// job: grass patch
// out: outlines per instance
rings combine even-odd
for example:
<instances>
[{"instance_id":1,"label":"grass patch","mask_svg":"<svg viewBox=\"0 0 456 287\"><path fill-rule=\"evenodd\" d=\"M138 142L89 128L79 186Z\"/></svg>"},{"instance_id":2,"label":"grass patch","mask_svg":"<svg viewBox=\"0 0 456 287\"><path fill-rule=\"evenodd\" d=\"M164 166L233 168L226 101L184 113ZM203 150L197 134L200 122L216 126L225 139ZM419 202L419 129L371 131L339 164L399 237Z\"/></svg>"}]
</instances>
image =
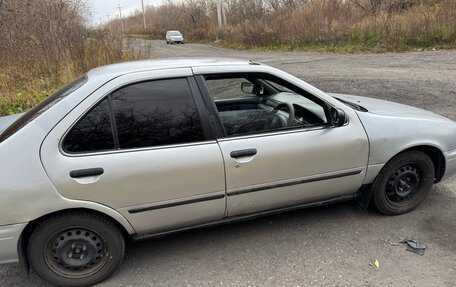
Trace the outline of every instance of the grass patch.
<instances>
[{"instance_id":1,"label":"grass patch","mask_svg":"<svg viewBox=\"0 0 456 287\"><path fill-rule=\"evenodd\" d=\"M123 50L120 39L101 38L99 39L89 39L85 44L79 56L72 59L68 58L63 61L56 63L45 63L44 60L25 67L19 65L4 67L0 67L0 116L4 116L24 112L28 110L58 90L67 83L84 73L93 68L113 63L138 59L138 55L133 54L131 50ZM42 67L47 67L51 66L50 72Z\"/></svg>"},{"instance_id":2,"label":"grass patch","mask_svg":"<svg viewBox=\"0 0 456 287\"><path fill-rule=\"evenodd\" d=\"M148 34L128 34L124 37L137 39L154 40L159 40L159 38L155 36Z\"/></svg>"},{"instance_id":3,"label":"grass patch","mask_svg":"<svg viewBox=\"0 0 456 287\"><path fill-rule=\"evenodd\" d=\"M12 115L13 114L22 113L33 107L50 95L58 89L53 89L50 91L43 91L25 92L21 92L5 97L4 96L0 97L0 116Z\"/></svg>"},{"instance_id":4,"label":"grass patch","mask_svg":"<svg viewBox=\"0 0 456 287\"><path fill-rule=\"evenodd\" d=\"M398 41L397 43L387 44L380 43L376 41L365 43L340 42L335 44L319 43L313 43L297 42L280 44L276 43L267 45L246 45L241 43L221 41L215 45L229 49L242 50L265 51L281 51L286 52L290 51L307 52L320 52L345 54L358 53L377 53L400 52L421 51L425 51L445 49L456 49L456 40L452 43L435 43L428 43L410 44L405 41Z\"/></svg>"}]
</instances>

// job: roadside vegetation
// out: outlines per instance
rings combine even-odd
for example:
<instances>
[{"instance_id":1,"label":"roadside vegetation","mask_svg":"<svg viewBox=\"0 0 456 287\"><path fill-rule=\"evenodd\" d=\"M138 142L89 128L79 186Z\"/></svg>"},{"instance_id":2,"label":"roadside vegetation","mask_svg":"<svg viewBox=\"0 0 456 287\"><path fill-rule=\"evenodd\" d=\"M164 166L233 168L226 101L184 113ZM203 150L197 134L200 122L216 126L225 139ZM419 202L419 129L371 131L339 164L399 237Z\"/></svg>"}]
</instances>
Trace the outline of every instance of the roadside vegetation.
<instances>
[{"instance_id":1,"label":"roadside vegetation","mask_svg":"<svg viewBox=\"0 0 456 287\"><path fill-rule=\"evenodd\" d=\"M239 0L223 0L225 17L223 28L219 27L217 19L217 0L185 0L180 3L170 1L166 4L158 7L147 7L146 14L148 28L144 30L142 15L140 11L124 20L125 33L137 37L163 39L166 30L179 29L190 42L216 42L225 47L242 49L251 48L273 50L289 50L351 52L373 52L406 51L414 49L443 49L456 47L456 0L253 0L249 1ZM111 29L120 31L120 20L116 19L107 26Z\"/></svg>"},{"instance_id":2,"label":"roadside vegetation","mask_svg":"<svg viewBox=\"0 0 456 287\"><path fill-rule=\"evenodd\" d=\"M220 26L218 19L217 0L196 0L166 1L162 6L146 6L147 30L143 25L142 11L123 19L123 31L120 18L114 19L102 26L89 29L88 6L91 0L0 0L0 116L22 112L32 107L66 83L94 67L120 61L145 57L139 50L124 44L122 38L126 36L139 38L164 40L165 31L177 29L183 32L186 40L192 42L214 43L221 46L237 49L319 51L340 52L380 52L456 48L456 0L223 0Z\"/></svg>"},{"instance_id":3,"label":"roadside vegetation","mask_svg":"<svg viewBox=\"0 0 456 287\"><path fill-rule=\"evenodd\" d=\"M122 50L121 36L114 36L107 32L94 30L87 28L86 8L80 0L25 0L21 1L7 0L0 0L0 116L22 112L32 107L66 83L94 67L132 58L130 54Z\"/></svg>"}]
</instances>

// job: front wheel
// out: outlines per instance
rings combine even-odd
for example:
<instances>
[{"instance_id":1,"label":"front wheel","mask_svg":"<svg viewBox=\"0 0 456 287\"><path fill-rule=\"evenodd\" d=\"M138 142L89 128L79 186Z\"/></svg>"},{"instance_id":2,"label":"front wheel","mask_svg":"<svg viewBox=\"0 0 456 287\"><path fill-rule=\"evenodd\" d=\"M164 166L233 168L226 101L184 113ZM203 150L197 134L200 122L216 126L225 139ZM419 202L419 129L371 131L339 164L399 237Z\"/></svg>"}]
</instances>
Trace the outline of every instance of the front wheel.
<instances>
[{"instance_id":1,"label":"front wheel","mask_svg":"<svg viewBox=\"0 0 456 287\"><path fill-rule=\"evenodd\" d=\"M425 153L420 151L408 151L400 154L391 159L382 169L376 179L373 186L373 204L378 211L386 215L396 215L406 213L412 210L422 203L433 185L435 173L433 162L431 158Z\"/></svg>"},{"instance_id":2,"label":"front wheel","mask_svg":"<svg viewBox=\"0 0 456 287\"><path fill-rule=\"evenodd\" d=\"M67 214L57 215L44 221L33 231L28 244L28 255L31 266L40 277L52 284L59 286L86 286L95 284L109 277L118 267L122 261L125 248L124 238L119 229L109 220L99 215L83 212L73 212Z\"/></svg>"}]
</instances>

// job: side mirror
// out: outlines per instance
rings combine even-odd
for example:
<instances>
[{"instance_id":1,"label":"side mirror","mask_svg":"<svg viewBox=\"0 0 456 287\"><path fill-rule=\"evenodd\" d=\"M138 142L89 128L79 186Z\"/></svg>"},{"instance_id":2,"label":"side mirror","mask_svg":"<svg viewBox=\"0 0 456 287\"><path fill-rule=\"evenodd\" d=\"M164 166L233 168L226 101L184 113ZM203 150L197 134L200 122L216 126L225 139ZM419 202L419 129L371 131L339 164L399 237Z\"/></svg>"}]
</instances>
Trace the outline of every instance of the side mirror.
<instances>
[{"instance_id":1,"label":"side mirror","mask_svg":"<svg viewBox=\"0 0 456 287\"><path fill-rule=\"evenodd\" d=\"M244 82L242 83L241 84L241 88L242 92L249 94L254 94L255 86L253 83L249 82Z\"/></svg>"},{"instance_id":2,"label":"side mirror","mask_svg":"<svg viewBox=\"0 0 456 287\"><path fill-rule=\"evenodd\" d=\"M332 125L336 127L339 127L344 125L346 121L346 116L344 111L338 108L331 108L330 116Z\"/></svg>"}]
</instances>

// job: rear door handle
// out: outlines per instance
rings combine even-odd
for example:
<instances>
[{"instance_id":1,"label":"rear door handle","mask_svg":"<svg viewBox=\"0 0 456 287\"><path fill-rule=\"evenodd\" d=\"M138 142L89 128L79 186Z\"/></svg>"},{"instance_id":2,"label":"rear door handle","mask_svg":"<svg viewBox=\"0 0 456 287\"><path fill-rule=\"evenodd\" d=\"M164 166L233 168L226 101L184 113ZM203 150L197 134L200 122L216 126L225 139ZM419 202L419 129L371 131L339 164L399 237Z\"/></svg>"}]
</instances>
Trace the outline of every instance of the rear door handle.
<instances>
[{"instance_id":1,"label":"rear door handle","mask_svg":"<svg viewBox=\"0 0 456 287\"><path fill-rule=\"evenodd\" d=\"M73 178L78 178L85 177L102 175L104 173L104 169L102 168L88 168L90 169L86 169L74 170L70 172L70 177Z\"/></svg>"},{"instance_id":2,"label":"rear door handle","mask_svg":"<svg viewBox=\"0 0 456 287\"><path fill-rule=\"evenodd\" d=\"M242 157L253 156L257 154L257 149L253 148L252 149L248 149L242 150L232 151L230 154L231 157L234 158L238 158Z\"/></svg>"}]
</instances>

